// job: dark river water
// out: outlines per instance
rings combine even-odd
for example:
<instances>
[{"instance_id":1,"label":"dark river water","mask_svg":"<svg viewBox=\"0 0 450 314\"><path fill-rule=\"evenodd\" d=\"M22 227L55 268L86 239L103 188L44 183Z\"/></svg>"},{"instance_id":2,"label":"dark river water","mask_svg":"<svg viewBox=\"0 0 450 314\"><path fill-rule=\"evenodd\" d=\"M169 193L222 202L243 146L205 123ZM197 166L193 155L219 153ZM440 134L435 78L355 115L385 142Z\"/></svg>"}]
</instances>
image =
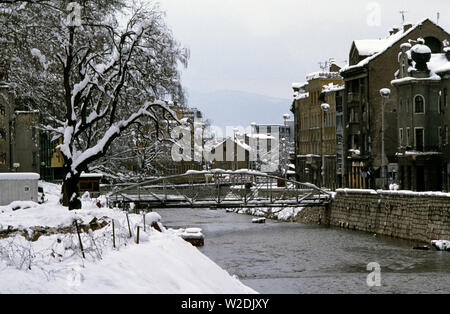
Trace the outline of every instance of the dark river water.
<instances>
[{"instance_id":1,"label":"dark river water","mask_svg":"<svg viewBox=\"0 0 450 314\"><path fill-rule=\"evenodd\" d=\"M426 251L412 250L416 243L388 238L365 233L325 227L316 225L306 225L295 223L287 223L268 220L266 224L251 224L253 217L232 213L228 213L224 210L192 209L165 209L157 211L162 216L165 227L173 228L201 227L205 236L205 246L199 250L206 255L232 275L236 275L246 285L261 293L272 293L276 294L299 293L450 293L450 252L439 252L433 249ZM367 270L367 264L377 262L381 268L381 286L369 287L367 283L367 276L372 272Z\"/></svg>"}]
</instances>

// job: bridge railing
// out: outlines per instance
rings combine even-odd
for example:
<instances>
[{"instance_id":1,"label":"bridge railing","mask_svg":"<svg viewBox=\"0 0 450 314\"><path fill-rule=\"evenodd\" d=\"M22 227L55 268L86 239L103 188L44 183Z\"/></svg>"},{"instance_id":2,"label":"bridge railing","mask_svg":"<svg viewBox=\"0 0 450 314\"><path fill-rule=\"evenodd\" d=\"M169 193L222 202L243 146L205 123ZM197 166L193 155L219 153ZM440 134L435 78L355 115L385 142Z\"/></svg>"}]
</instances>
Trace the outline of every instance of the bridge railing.
<instances>
[{"instance_id":1,"label":"bridge railing","mask_svg":"<svg viewBox=\"0 0 450 314\"><path fill-rule=\"evenodd\" d=\"M206 171L189 171L183 174L158 178L120 188L108 194L108 201L116 206L125 203L143 203L163 206L167 204L176 202L191 205L208 202L212 202L217 204L226 203L246 204L269 203L273 204L280 203L305 204L307 202L324 202L330 200L331 194L310 183L304 183L255 171L247 170L230 171L217 169ZM204 181L198 179L202 176L204 177Z\"/></svg>"}]
</instances>

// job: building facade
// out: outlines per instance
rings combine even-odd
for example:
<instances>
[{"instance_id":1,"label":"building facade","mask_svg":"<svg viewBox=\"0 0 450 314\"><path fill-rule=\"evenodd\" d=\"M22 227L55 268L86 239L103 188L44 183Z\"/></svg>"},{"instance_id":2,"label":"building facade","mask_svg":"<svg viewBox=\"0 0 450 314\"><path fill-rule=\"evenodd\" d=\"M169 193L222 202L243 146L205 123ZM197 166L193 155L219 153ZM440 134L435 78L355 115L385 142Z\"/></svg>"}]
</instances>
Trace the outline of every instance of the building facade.
<instances>
[{"instance_id":1,"label":"building facade","mask_svg":"<svg viewBox=\"0 0 450 314\"><path fill-rule=\"evenodd\" d=\"M440 101L441 79L435 72L442 64L448 61L443 53L432 54L432 50L426 45L424 39L418 39L414 46L406 42L401 47L402 51L399 56L399 68L396 79L391 82L396 89L397 101L398 146L397 150L398 170L398 177L389 177L390 181L399 183L401 189L419 191L437 191L442 190L442 161L441 114Z\"/></svg>"},{"instance_id":2,"label":"building facade","mask_svg":"<svg viewBox=\"0 0 450 314\"><path fill-rule=\"evenodd\" d=\"M295 148L296 152L295 165L297 176L297 180L305 182L310 182L320 186L325 186L331 188L335 188L339 186L337 178L336 147L336 96L339 90L338 86L343 84L342 78L339 74L340 68L332 64L328 71L324 71L310 74L306 77L307 82L302 84L293 83L294 95L294 100L291 109L294 115L295 133ZM327 102L330 106L327 111L322 110L321 104ZM325 156L325 172L322 176L322 156Z\"/></svg>"},{"instance_id":3,"label":"building facade","mask_svg":"<svg viewBox=\"0 0 450 314\"><path fill-rule=\"evenodd\" d=\"M40 149L38 124L39 124L39 111L16 111L14 98L7 83L0 83L0 172L29 172L40 173L40 160L39 149Z\"/></svg>"},{"instance_id":4,"label":"building facade","mask_svg":"<svg viewBox=\"0 0 450 314\"><path fill-rule=\"evenodd\" d=\"M398 126L397 113L397 90L393 89L390 97L384 104L384 137L382 140L382 120L381 116L383 101L379 91L384 88L390 88L395 72L398 67L398 61L400 46L408 41L423 37L427 46L435 53L442 51L442 42L449 38L449 34L427 18L416 25L406 24L399 28L393 28L387 38L374 40L357 40L353 42L349 57L349 65L341 70L345 83L344 106L344 156L345 162L344 177L345 185L350 188L379 188L386 187L387 178L382 178L382 173L389 173L390 176L394 176L397 169ZM382 157L382 143L384 139L384 155ZM383 163L386 167L385 172L380 168Z\"/></svg>"}]
</instances>

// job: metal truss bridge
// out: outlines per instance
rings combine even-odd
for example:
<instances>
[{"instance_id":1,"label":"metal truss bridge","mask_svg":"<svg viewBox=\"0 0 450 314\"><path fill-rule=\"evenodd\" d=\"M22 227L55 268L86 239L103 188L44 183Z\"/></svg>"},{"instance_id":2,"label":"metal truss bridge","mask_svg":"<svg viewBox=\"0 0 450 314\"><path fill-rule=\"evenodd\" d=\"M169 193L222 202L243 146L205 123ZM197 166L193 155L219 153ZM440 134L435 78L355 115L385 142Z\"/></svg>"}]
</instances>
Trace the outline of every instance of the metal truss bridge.
<instances>
[{"instance_id":1,"label":"metal truss bridge","mask_svg":"<svg viewBox=\"0 0 450 314\"><path fill-rule=\"evenodd\" d=\"M158 178L140 183L113 188L107 196L109 207L130 208L131 203L134 203L136 209L197 207L212 208L268 207L298 207L319 206L328 204L331 199L331 194L310 183L303 183L255 171L243 170L232 171L220 170L212 170L208 171L189 171L184 174Z\"/></svg>"}]
</instances>

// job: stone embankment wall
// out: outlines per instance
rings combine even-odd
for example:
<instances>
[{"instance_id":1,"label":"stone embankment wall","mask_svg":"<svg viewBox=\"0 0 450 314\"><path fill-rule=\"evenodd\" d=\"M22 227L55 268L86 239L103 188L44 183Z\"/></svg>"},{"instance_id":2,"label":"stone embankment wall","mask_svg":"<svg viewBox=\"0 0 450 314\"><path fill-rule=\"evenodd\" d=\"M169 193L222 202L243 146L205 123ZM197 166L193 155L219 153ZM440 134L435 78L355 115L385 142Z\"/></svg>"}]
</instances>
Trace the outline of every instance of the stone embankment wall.
<instances>
[{"instance_id":1,"label":"stone embankment wall","mask_svg":"<svg viewBox=\"0 0 450 314\"><path fill-rule=\"evenodd\" d=\"M450 194L437 192L423 193L417 193L402 191L344 190L338 190L336 196L331 205L329 220L330 225L339 226L343 223L350 228L404 239L428 242L432 240L450 238Z\"/></svg>"},{"instance_id":2,"label":"stone embankment wall","mask_svg":"<svg viewBox=\"0 0 450 314\"><path fill-rule=\"evenodd\" d=\"M403 239L427 242L438 239L450 240L450 194L437 192L421 193L402 191L349 190L341 189L336 194L331 204L326 207L306 208L296 216L296 221L306 223L318 223L320 218L322 224L339 227L385 235Z\"/></svg>"}]
</instances>

